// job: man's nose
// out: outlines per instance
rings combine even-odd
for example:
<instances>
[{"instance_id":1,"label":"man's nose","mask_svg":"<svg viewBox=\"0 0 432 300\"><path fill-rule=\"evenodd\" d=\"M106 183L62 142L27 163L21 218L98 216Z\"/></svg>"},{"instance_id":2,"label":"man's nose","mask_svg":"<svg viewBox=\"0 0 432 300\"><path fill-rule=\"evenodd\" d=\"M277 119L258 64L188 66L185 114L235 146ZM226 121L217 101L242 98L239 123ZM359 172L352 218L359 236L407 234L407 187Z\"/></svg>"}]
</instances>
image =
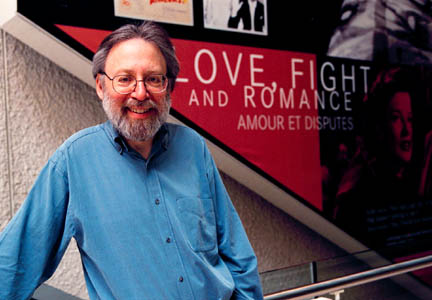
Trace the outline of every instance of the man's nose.
<instances>
[{"instance_id":1,"label":"man's nose","mask_svg":"<svg viewBox=\"0 0 432 300\"><path fill-rule=\"evenodd\" d=\"M137 80L136 86L134 91L131 96L137 100L143 101L147 99L148 97L148 92L146 88L145 84L143 80Z\"/></svg>"}]
</instances>

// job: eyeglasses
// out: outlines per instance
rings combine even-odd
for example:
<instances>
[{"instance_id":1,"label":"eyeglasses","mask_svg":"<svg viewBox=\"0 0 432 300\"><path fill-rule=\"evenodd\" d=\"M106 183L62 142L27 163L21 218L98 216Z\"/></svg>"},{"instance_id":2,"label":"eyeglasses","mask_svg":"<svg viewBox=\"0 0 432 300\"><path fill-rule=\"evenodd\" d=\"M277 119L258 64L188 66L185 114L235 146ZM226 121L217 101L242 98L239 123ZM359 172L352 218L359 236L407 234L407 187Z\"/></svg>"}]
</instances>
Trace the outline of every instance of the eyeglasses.
<instances>
[{"instance_id":1,"label":"eyeglasses","mask_svg":"<svg viewBox=\"0 0 432 300\"><path fill-rule=\"evenodd\" d=\"M137 80L134 76L130 75L117 75L111 78L104 72L99 73L104 75L112 81L112 86L115 91L120 94L128 94L134 92L139 81L143 82L147 91L151 93L160 93L164 92L167 88L168 84L168 80L166 76L161 74L152 74L146 77L142 80Z\"/></svg>"}]
</instances>

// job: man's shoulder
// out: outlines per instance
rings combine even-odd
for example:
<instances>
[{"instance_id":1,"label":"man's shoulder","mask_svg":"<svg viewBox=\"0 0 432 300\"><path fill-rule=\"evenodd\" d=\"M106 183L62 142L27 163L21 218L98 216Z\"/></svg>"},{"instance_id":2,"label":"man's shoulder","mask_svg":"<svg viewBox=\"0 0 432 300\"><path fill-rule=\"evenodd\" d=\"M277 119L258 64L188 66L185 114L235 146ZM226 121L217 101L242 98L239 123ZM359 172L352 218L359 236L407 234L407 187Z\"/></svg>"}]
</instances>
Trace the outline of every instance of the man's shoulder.
<instances>
[{"instance_id":1,"label":"man's shoulder","mask_svg":"<svg viewBox=\"0 0 432 300\"><path fill-rule=\"evenodd\" d=\"M62 143L57 149L51 158L51 160L57 161L60 157L64 157L65 154L69 152L71 147L80 146L84 146L85 147L91 143L94 143L96 137L104 133L103 124L99 124L97 125L82 129L73 134Z\"/></svg>"},{"instance_id":2,"label":"man's shoulder","mask_svg":"<svg viewBox=\"0 0 432 300\"><path fill-rule=\"evenodd\" d=\"M61 147L68 148L72 145L79 143L86 142L90 139L94 137L103 133L103 124L99 124L94 126L93 126L82 129L73 134L67 139L65 141Z\"/></svg>"}]
</instances>

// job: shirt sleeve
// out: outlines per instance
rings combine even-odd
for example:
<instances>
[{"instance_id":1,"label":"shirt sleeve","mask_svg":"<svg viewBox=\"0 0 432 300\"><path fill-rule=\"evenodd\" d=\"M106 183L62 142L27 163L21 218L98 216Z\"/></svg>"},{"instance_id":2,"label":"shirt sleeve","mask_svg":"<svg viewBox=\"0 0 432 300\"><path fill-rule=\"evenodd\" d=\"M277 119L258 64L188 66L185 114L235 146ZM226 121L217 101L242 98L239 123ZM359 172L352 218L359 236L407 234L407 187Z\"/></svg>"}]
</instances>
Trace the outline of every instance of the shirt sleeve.
<instances>
[{"instance_id":1,"label":"shirt sleeve","mask_svg":"<svg viewBox=\"0 0 432 300\"><path fill-rule=\"evenodd\" d=\"M248 239L240 219L231 201L222 181L213 159L207 151L207 167L209 180L215 203L219 254L229 269L233 278L235 284L235 288L231 300L259 300L263 298L261 285L257 267L257 259Z\"/></svg>"},{"instance_id":2,"label":"shirt sleeve","mask_svg":"<svg viewBox=\"0 0 432 300\"><path fill-rule=\"evenodd\" d=\"M0 299L28 299L39 286L53 274L70 241L72 232L67 212L68 208L68 184L66 176L53 161L49 161L41 172L23 204L15 215L0 235Z\"/></svg>"}]
</instances>

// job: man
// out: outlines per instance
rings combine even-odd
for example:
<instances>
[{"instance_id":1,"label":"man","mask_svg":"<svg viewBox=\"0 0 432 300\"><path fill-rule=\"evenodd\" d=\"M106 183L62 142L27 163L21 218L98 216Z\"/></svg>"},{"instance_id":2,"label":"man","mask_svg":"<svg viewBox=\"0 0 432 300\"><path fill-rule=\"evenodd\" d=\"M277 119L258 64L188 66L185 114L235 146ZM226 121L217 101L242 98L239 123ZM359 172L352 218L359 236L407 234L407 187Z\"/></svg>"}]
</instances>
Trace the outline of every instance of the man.
<instances>
[{"instance_id":1,"label":"man","mask_svg":"<svg viewBox=\"0 0 432 300\"><path fill-rule=\"evenodd\" d=\"M55 152L41 172L23 205L0 236L0 299L28 299L36 288L53 274L71 238L75 238L80 251L88 292L91 299L198 299L262 299L256 259L237 214L227 194L212 158L202 138L189 128L165 123L170 109L170 97L179 69L173 46L164 30L153 22L144 22L140 26L126 25L115 31L102 42L93 59L93 73L96 80L96 90L109 119L106 123L80 131L71 137Z\"/></svg>"},{"instance_id":2,"label":"man","mask_svg":"<svg viewBox=\"0 0 432 300\"><path fill-rule=\"evenodd\" d=\"M265 26L264 9L264 5L260 1L256 0L232 0L231 5L231 15L228 22L228 27L233 28L237 28L245 30L251 30L259 32L263 32L264 24ZM242 26L239 25L242 24Z\"/></svg>"}]
</instances>

